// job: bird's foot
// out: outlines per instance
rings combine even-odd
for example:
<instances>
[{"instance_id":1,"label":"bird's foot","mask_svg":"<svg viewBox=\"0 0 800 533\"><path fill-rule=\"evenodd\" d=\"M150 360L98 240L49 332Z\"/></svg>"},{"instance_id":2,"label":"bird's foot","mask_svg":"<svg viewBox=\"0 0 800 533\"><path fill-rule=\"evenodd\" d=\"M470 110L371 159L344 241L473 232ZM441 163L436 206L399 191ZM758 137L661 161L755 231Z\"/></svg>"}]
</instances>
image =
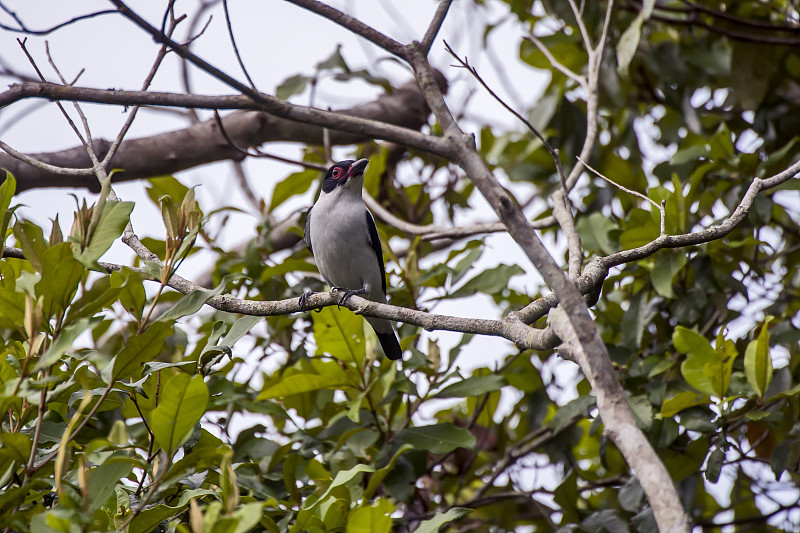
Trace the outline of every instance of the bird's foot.
<instances>
[{"instance_id":1,"label":"bird's foot","mask_svg":"<svg viewBox=\"0 0 800 533\"><path fill-rule=\"evenodd\" d=\"M315 292L310 290L303 293L299 298L299 305L302 312L306 311L306 308L308 304L308 300ZM321 309L316 309L317 312L321 311Z\"/></svg>"},{"instance_id":2,"label":"bird's foot","mask_svg":"<svg viewBox=\"0 0 800 533\"><path fill-rule=\"evenodd\" d=\"M331 287L335 290L344 292L337 304L337 308L344 304L351 296L356 295L362 295L367 293L366 288L356 289L356 290L339 287Z\"/></svg>"}]
</instances>

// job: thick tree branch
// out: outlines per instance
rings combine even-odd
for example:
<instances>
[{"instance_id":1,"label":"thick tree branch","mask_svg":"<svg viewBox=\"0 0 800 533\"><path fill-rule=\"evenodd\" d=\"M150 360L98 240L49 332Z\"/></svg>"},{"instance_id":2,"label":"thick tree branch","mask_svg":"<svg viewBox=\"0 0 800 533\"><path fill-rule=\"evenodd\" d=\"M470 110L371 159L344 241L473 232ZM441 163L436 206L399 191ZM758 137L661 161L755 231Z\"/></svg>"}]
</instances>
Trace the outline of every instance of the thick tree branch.
<instances>
[{"instance_id":1,"label":"thick tree branch","mask_svg":"<svg viewBox=\"0 0 800 533\"><path fill-rule=\"evenodd\" d=\"M431 67L417 45L409 45L410 62L418 82L442 128L446 138L454 147L454 159L484 196L506 226L509 232L528 257L557 296L564 311L554 328L560 338L572 347L578 362L598 398L597 404L607 432L637 475L654 510L657 522L663 531L689 531L688 521L670 476L663 463L636 424L624 391L613 368L609 355L579 291L555 262L539 239L514 201L499 184L475 149L474 139L460 130L433 81ZM612 6L610 2L601 42L590 56L590 73L593 64L598 68ZM591 149L593 144L588 135L583 149Z\"/></svg>"},{"instance_id":2,"label":"thick tree branch","mask_svg":"<svg viewBox=\"0 0 800 533\"><path fill-rule=\"evenodd\" d=\"M243 158L244 154L225 139L215 120L212 119L183 129L122 142L110 168L123 169L114 175L114 181L132 180L176 172L214 161ZM355 133L341 131L335 127L344 123L374 124L380 122L393 131L400 145L405 138L421 149L436 147L437 141L416 131L427 122L429 110L415 83L411 81L371 102L334 112L320 112L333 118L330 136L332 144L351 144L373 138L369 131L355 129ZM259 109L260 105L245 96L206 96L138 91L118 91L64 86L48 83L24 83L14 85L0 96L0 106L29 97L114 104L128 106L142 105L181 106L217 109ZM230 139L239 147L254 147L268 142L285 141L321 145L324 128L253 111L237 111L222 118L224 129ZM8 169L17 177L19 191L40 187L97 187L95 178L56 176L53 171L34 167L6 154L0 154L0 167ZM32 154L32 158L54 167L83 169L82 176L90 174L91 163L81 146L52 153ZM95 153L105 154L111 145L107 141L95 140Z\"/></svg>"}]
</instances>

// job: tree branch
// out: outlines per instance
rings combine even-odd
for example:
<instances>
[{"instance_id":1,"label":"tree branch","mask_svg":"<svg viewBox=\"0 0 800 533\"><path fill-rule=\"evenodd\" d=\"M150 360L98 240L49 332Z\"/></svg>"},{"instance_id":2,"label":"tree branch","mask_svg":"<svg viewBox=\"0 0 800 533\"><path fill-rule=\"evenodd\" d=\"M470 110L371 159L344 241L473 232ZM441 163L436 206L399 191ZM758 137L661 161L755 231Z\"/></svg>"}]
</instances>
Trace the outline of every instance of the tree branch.
<instances>
[{"instance_id":1,"label":"tree branch","mask_svg":"<svg viewBox=\"0 0 800 533\"><path fill-rule=\"evenodd\" d=\"M111 165L122 170L114 174L114 181L134 180L176 172L214 161L242 159L244 155L224 138L215 120L211 119L179 130L121 142ZM331 122L331 142L338 145L351 144L373 138L369 131L357 128L351 133L341 131L340 124L383 123L383 127L393 129L400 144L438 151L438 139L425 136L417 131L428 120L429 110L414 81L410 81L397 88L393 93L382 95L374 101L334 112L318 111L337 119ZM147 105L172 106L218 109L239 109L258 110L261 106L245 96L207 96L137 91L121 91L62 86L57 84L28 82L14 85L0 96L0 106L29 97L113 104L126 106ZM225 131L236 146L249 147L269 142L285 141L318 144L322 144L323 128L268 114L251 111L237 111L222 118ZM82 146L56 152L33 154L29 158L54 167L81 169L75 177L55 176L54 169L38 168L0 153L0 167L7 169L17 177L19 191L40 187L96 187L95 179L83 177L91 174L91 165L84 148ZM111 145L107 141L95 140L96 153L106 153Z\"/></svg>"}]
</instances>

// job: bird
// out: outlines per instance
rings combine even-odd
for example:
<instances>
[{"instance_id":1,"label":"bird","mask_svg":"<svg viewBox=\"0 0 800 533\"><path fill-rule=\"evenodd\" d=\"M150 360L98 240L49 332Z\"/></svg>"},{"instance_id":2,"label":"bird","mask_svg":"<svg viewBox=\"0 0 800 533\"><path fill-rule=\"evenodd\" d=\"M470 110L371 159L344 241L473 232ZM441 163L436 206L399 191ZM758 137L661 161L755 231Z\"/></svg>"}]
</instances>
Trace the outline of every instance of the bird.
<instances>
[{"instance_id":1,"label":"bird","mask_svg":"<svg viewBox=\"0 0 800 533\"><path fill-rule=\"evenodd\" d=\"M368 159L339 161L328 169L323 179L319 198L308 210L306 215L304 241L315 260L319 271L326 283L332 288L343 293L338 303L343 305L352 295L360 295L373 302L386 303L386 277L381 244L374 220L362 198L364 171L368 164ZM373 317L364 317L375 331L384 353L391 360L401 359L402 351L391 322L385 319ZM304 309L309 292L300 297L300 308Z\"/></svg>"}]
</instances>

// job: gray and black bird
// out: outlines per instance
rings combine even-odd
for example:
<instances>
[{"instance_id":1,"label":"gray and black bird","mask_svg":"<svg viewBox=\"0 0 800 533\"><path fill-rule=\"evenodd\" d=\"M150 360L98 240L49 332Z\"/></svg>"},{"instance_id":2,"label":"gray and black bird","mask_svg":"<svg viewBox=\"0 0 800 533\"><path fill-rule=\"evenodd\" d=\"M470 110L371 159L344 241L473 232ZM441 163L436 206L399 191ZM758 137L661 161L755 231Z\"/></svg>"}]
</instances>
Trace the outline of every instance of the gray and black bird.
<instances>
[{"instance_id":1,"label":"gray and black bird","mask_svg":"<svg viewBox=\"0 0 800 533\"><path fill-rule=\"evenodd\" d=\"M329 168L323 179L321 192L317 202L307 211L304 242L314 257L320 273L330 287L344 292L338 303L343 304L351 295L360 295L372 301L386 303L386 277L381 245L374 219L362 199L364 171L368 163L367 159L340 161ZM385 355L393 361L402 358L402 350L390 321L381 318L365 317L375 331ZM300 299L301 307L305 304L305 295Z\"/></svg>"}]
</instances>

